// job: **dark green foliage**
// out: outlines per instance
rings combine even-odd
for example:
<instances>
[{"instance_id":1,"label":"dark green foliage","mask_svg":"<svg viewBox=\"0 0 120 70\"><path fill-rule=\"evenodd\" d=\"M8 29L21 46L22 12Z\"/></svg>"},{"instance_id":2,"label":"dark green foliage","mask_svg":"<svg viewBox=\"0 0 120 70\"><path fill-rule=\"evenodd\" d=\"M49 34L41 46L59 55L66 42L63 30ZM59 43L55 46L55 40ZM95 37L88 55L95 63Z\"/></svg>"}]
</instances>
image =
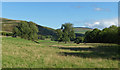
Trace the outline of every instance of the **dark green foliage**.
<instances>
[{"instance_id":1,"label":"dark green foliage","mask_svg":"<svg viewBox=\"0 0 120 70\"><path fill-rule=\"evenodd\" d=\"M38 34L38 29L35 24L36 23L31 22L21 21L22 22L17 25L19 26L16 26L13 30L13 37L20 36L20 37L28 40L32 40L33 41L38 39L38 35L37 32Z\"/></svg>"},{"instance_id":2,"label":"dark green foliage","mask_svg":"<svg viewBox=\"0 0 120 70\"><path fill-rule=\"evenodd\" d=\"M75 34L73 28L69 33L69 37L71 41L74 41L75 37Z\"/></svg>"},{"instance_id":3,"label":"dark green foliage","mask_svg":"<svg viewBox=\"0 0 120 70\"><path fill-rule=\"evenodd\" d=\"M20 36L21 33L19 29L18 30L18 26L17 25L14 29L13 27L13 37Z\"/></svg>"},{"instance_id":4,"label":"dark green foliage","mask_svg":"<svg viewBox=\"0 0 120 70\"><path fill-rule=\"evenodd\" d=\"M59 42L63 41L62 40L63 35L62 37L63 33L61 30L62 29L58 29L56 30L57 34L56 33L57 37L57 41Z\"/></svg>"},{"instance_id":5,"label":"dark green foliage","mask_svg":"<svg viewBox=\"0 0 120 70\"><path fill-rule=\"evenodd\" d=\"M119 31L117 26L111 25L113 26L111 26L108 28L104 28L102 31L98 29L94 29L93 31L87 31L85 34L85 42L94 43L118 43L119 41L118 37L119 38L118 30Z\"/></svg>"},{"instance_id":6,"label":"dark green foliage","mask_svg":"<svg viewBox=\"0 0 120 70\"><path fill-rule=\"evenodd\" d=\"M76 33L75 34L76 37L83 36L86 34Z\"/></svg>"},{"instance_id":7,"label":"dark green foliage","mask_svg":"<svg viewBox=\"0 0 120 70\"><path fill-rule=\"evenodd\" d=\"M120 27L118 27L118 44L120 44Z\"/></svg>"},{"instance_id":8,"label":"dark green foliage","mask_svg":"<svg viewBox=\"0 0 120 70\"><path fill-rule=\"evenodd\" d=\"M38 39L43 40L47 39L46 38L46 36L40 35L39 34Z\"/></svg>"},{"instance_id":9,"label":"dark green foliage","mask_svg":"<svg viewBox=\"0 0 120 70\"><path fill-rule=\"evenodd\" d=\"M62 24L61 29L62 29L63 35L62 39L65 43L70 41L74 41L75 37L75 34L73 28L73 24L69 23L64 23L66 24Z\"/></svg>"},{"instance_id":10,"label":"dark green foliage","mask_svg":"<svg viewBox=\"0 0 120 70\"><path fill-rule=\"evenodd\" d=\"M38 25L37 24L38 29L38 33L39 35L50 36L56 36L55 30L51 28L46 27Z\"/></svg>"},{"instance_id":11,"label":"dark green foliage","mask_svg":"<svg viewBox=\"0 0 120 70\"><path fill-rule=\"evenodd\" d=\"M52 38L52 36L51 35L47 35L46 38Z\"/></svg>"},{"instance_id":12,"label":"dark green foliage","mask_svg":"<svg viewBox=\"0 0 120 70\"><path fill-rule=\"evenodd\" d=\"M100 42L105 43L118 43L118 27L117 27L113 25L114 26L111 26L108 28L103 29L100 33L99 36L100 36L101 40Z\"/></svg>"},{"instance_id":13,"label":"dark green foliage","mask_svg":"<svg viewBox=\"0 0 120 70\"><path fill-rule=\"evenodd\" d=\"M66 24L62 24L61 29L57 29L56 31L56 35L57 37L56 38L58 42L61 42L62 41L66 43L70 41L74 41L75 37L75 34L73 28L73 24L69 23L64 23Z\"/></svg>"},{"instance_id":14,"label":"dark green foliage","mask_svg":"<svg viewBox=\"0 0 120 70\"><path fill-rule=\"evenodd\" d=\"M84 37L76 37L75 41L73 42L77 44L84 42Z\"/></svg>"},{"instance_id":15,"label":"dark green foliage","mask_svg":"<svg viewBox=\"0 0 120 70\"><path fill-rule=\"evenodd\" d=\"M90 42L93 43L91 42L97 43L100 41L97 39L101 39L99 37L99 33L102 32L98 29L96 28L92 31L87 31L85 34L85 40L86 42Z\"/></svg>"},{"instance_id":16,"label":"dark green foliage","mask_svg":"<svg viewBox=\"0 0 120 70\"><path fill-rule=\"evenodd\" d=\"M62 41L66 43L70 41L70 37L69 39L68 34L67 32L63 32L63 36Z\"/></svg>"},{"instance_id":17,"label":"dark green foliage","mask_svg":"<svg viewBox=\"0 0 120 70\"><path fill-rule=\"evenodd\" d=\"M6 36L12 36L14 34L10 32L1 32L1 35Z\"/></svg>"}]
</instances>

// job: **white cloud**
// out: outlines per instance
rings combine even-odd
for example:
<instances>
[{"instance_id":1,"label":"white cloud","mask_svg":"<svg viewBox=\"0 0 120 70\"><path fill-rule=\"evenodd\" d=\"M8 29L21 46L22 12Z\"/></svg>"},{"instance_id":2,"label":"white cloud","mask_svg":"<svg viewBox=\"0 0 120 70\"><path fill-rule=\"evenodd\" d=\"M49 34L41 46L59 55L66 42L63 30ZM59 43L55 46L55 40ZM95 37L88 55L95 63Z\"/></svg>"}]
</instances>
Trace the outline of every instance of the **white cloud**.
<instances>
[{"instance_id":1,"label":"white cloud","mask_svg":"<svg viewBox=\"0 0 120 70\"><path fill-rule=\"evenodd\" d=\"M109 12L111 10L108 8L96 8L93 10L98 11L104 11Z\"/></svg>"},{"instance_id":2,"label":"white cloud","mask_svg":"<svg viewBox=\"0 0 120 70\"><path fill-rule=\"evenodd\" d=\"M103 9L101 8L95 8L96 11L101 11Z\"/></svg>"},{"instance_id":3,"label":"white cloud","mask_svg":"<svg viewBox=\"0 0 120 70\"><path fill-rule=\"evenodd\" d=\"M87 27L94 28L104 29L102 28L108 27L112 25L114 25L118 26L118 20L119 19L116 18L112 19L100 20L92 22L89 22L85 23L86 28Z\"/></svg>"},{"instance_id":4,"label":"white cloud","mask_svg":"<svg viewBox=\"0 0 120 70\"><path fill-rule=\"evenodd\" d=\"M101 22L96 22L93 24L99 25L100 23Z\"/></svg>"}]
</instances>

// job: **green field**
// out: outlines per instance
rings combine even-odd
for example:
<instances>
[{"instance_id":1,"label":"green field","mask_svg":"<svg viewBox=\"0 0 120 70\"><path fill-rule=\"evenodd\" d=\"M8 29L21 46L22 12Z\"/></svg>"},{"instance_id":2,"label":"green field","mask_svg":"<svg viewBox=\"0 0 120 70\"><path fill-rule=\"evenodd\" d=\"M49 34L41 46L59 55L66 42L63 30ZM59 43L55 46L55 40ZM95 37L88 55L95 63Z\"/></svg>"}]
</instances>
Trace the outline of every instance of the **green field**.
<instances>
[{"instance_id":1,"label":"green field","mask_svg":"<svg viewBox=\"0 0 120 70\"><path fill-rule=\"evenodd\" d=\"M79 28L74 27L75 34L76 33L85 34L85 32L90 31L94 30L93 29L87 28L83 28L77 27Z\"/></svg>"},{"instance_id":2,"label":"green field","mask_svg":"<svg viewBox=\"0 0 120 70\"><path fill-rule=\"evenodd\" d=\"M107 44L93 43L89 43L83 44L85 43L80 44L68 43L67 44L61 43L58 44L57 42L48 40L39 40L39 42L37 43L30 41L19 38L5 37L3 37L2 40L2 67L5 68L118 68L118 62L119 62L117 58L119 57L117 53L118 45L114 44Z\"/></svg>"}]
</instances>

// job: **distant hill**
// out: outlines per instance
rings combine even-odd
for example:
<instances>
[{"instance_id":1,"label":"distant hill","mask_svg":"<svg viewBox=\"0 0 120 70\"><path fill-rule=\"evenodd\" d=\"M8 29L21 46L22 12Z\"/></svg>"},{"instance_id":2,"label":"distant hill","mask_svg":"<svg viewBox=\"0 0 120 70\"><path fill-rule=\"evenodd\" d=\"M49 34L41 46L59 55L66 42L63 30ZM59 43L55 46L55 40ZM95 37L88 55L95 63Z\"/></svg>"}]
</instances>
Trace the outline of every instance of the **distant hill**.
<instances>
[{"instance_id":1,"label":"distant hill","mask_svg":"<svg viewBox=\"0 0 120 70\"><path fill-rule=\"evenodd\" d=\"M92 28L84 27L74 27L74 28L75 33L84 34L85 34L86 31L92 31L93 29Z\"/></svg>"},{"instance_id":2,"label":"distant hill","mask_svg":"<svg viewBox=\"0 0 120 70\"><path fill-rule=\"evenodd\" d=\"M14 20L5 18L0 18L0 21L2 19L2 31L12 32L13 28L19 24L22 20ZM54 29L47 27L36 24L36 25L38 28L39 32L37 32L41 35L55 35L56 33L55 34L55 29ZM83 27L74 27L74 29L76 36L83 36L85 32L91 30L89 31L93 30L91 28Z\"/></svg>"},{"instance_id":3,"label":"distant hill","mask_svg":"<svg viewBox=\"0 0 120 70\"><path fill-rule=\"evenodd\" d=\"M13 19L0 18L0 21L2 19L2 31L11 32L12 32L13 28L19 24L22 20L11 20ZM36 25L38 28L39 32L37 32L41 35L55 35L55 29L54 29L47 27L41 26L37 24Z\"/></svg>"}]
</instances>

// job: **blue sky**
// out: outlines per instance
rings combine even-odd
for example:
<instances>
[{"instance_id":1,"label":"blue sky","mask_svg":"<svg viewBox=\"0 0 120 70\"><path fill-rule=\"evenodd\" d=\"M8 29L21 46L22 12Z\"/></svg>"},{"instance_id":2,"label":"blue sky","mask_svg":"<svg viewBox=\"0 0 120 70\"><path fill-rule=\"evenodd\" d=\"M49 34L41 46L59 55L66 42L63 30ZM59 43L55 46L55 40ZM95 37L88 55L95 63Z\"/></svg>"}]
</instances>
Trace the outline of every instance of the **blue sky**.
<instances>
[{"instance_id":1,"label":"blue sky","mask_svg":"<svg viewBox=\"0 0 120 70\"><path fill-rule=\"evenodd\" d=\"M70 23L74 24L75 27L84 27L97 28L101 29L107 27L111 25L117 25L118 11L118 3L116 2L3 2L2 5L2 17L10 19L21 20L23 20L32 21L40 25L41 25L57 29L58 28L60 28L62 24L70 22Z\"/></svg>"}]
</instances>

